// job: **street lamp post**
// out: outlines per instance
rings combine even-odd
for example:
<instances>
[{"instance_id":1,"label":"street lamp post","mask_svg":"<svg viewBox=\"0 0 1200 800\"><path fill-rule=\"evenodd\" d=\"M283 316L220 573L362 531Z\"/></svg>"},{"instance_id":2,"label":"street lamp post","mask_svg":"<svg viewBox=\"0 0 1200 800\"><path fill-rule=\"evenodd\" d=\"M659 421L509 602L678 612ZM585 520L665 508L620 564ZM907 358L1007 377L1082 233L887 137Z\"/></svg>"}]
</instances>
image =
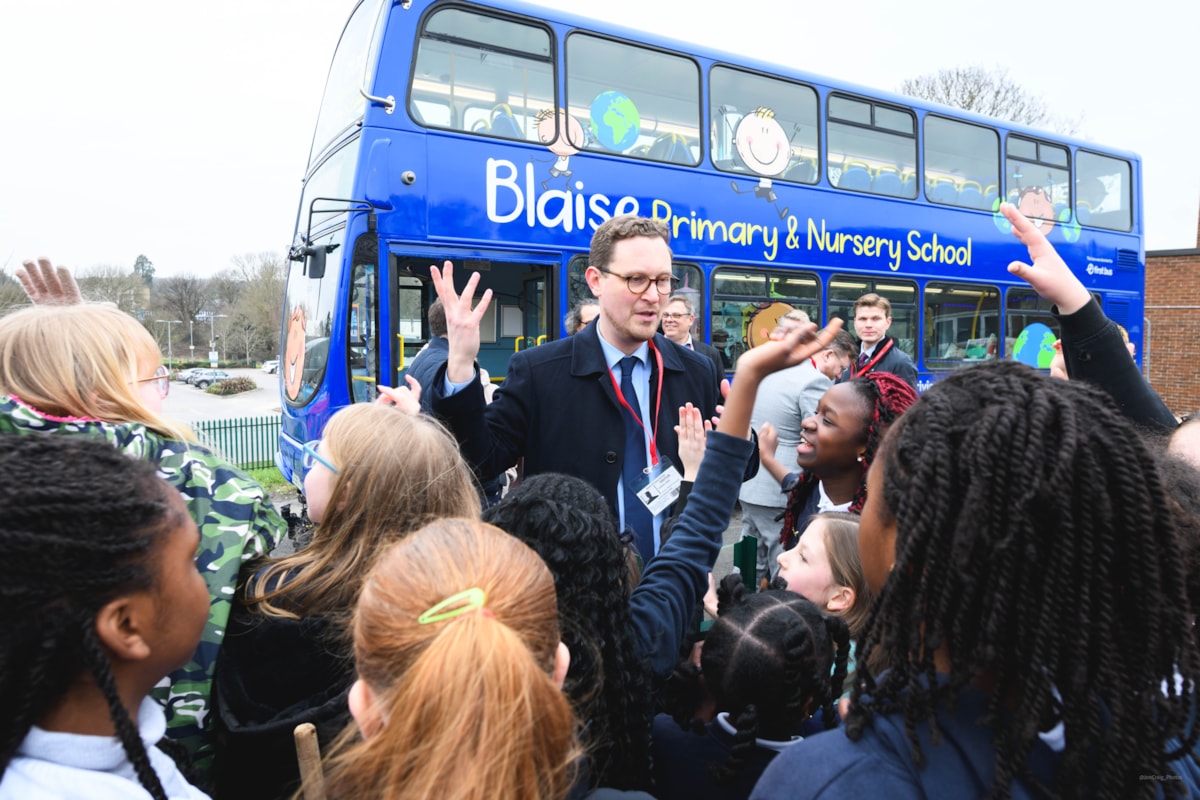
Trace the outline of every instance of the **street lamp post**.
<instances>
[{"instance_id":1,"label":"street lamp post","mask_svg":"<svg viewBox=\"0 0 1200 800\"><path fill-rule=\"evenodd\" d=\"M193 320L188 320L189 327L189 340L190 360L194 362L194 345L193 324Z\"/></svg>"},{"instance_id":2,"label":"street lamp post","mask_svg":"<svg viewBox=\"0 0 1200 800\"><path fill-rule=\"evenodd\" d=\"M178 320L155 320L156 323L164 323L168 325L168 369L173 369L173 350L171 326L173 324L182 324L182 321Z\"/></svg>"},{"instance_id":3,"label":"street lamp post","mask_svg":"<svg viewBox=\"0 0 1200 800\"><path fill-rule=\"evenodd\" d=\"M210 358L210 362L216 360L215 338L215 318L225 318L229 315L221 314L216 314L210 311L202 311L197 314L196 319L200 320L207 319L210 323L210 340L209 344Z\"/></svg>"}]
</instances>

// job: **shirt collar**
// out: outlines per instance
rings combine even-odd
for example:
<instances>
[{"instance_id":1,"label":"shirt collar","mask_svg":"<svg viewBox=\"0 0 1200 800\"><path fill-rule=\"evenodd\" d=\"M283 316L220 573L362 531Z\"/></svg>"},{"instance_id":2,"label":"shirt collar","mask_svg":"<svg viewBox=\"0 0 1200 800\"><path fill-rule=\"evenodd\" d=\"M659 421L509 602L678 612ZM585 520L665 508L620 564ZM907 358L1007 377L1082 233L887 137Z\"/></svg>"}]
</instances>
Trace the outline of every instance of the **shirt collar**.
<instances>
[{"instance_id":1,"label":"shirt collar","mask_svg":"<svg viewBox=\"0 0 1200 800\"><path fill-rule=\"evenodd\" d=\"M627 355L606 341L597 328L597 337L604 353L606 364L610 370L614 370L620 362ZM648 343L644 342L631 355L638 359L643 366L648 363L648 356L649 348Z\"/></svg>"}]
</instances>

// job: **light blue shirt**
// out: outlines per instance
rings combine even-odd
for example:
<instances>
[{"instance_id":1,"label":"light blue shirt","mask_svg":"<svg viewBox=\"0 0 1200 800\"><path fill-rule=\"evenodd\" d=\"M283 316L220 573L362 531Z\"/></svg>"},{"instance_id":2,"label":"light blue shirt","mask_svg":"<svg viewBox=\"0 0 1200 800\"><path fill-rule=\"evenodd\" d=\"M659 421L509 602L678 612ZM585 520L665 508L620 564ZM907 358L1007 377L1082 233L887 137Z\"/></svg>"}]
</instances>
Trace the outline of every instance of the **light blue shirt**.
<instances>
[{"instance_id":1,"label":"light blue shirt","mask_svg":"<svg viewBox=\"0 0 1200 800\"><path fill-rule=\"evenodd\" d=\"M649 443L653 418L650 403L650 386L649 345L645 342L631 354L636 359L631 378L637 398L638 407L643 423L643 439L645 446L646 465L651 465ZM619 387L621 379L620 362L626 355L604 339L597 329L598 338L608 366ZM618 513L623 527L625 523L623 481L619 476L616 491ZM654 553L657 554L660 546L660 531L663 520L661 515L653 515L653 533ZM624 399L632 405L634 401L630 398Z\"/></svg>"}]
</instances>

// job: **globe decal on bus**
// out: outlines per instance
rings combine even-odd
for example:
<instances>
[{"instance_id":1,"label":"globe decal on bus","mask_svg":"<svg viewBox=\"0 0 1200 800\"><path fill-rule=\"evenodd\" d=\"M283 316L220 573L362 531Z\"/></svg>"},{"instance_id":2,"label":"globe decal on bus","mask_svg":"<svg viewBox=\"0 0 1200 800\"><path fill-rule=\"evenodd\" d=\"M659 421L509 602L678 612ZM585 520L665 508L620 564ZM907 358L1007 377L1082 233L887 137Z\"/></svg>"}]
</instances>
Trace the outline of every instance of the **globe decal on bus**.
<instances>
[{"instance_id":1,"label":"globe decal on bus","mask_svg":"<svg viewBox=\"0 0 1200 800\"><path fill-rule=\"evenodd\" d=\"M1044 324L1035 322L1026 327L1018 336L1013 348L1013 355L1017 361L1037 368L1048 369L1055 353L1053 345L1057 338L1051 329Z\"/></svg>"},{"instance_id":2,"label":"globe decal on bus","mask_svg":"<svg viewBox=\"0 0 1200 800\"><path fill-rule=\"evenodd\" d=\"M620 152L627 150L636 143L640 130L640 115L633 101L623 93L614 91L600 93L593 101L590 108L590 128L592 133L603 146L610 150Z\"/></svg>"}]
</instances>

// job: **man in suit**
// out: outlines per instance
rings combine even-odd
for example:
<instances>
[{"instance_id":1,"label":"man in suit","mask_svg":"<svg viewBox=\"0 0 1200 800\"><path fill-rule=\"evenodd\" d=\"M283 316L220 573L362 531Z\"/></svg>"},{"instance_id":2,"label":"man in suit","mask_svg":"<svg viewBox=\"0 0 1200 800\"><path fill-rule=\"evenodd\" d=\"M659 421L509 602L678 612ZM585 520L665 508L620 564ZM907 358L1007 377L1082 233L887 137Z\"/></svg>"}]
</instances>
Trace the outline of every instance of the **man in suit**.
<instances>
[{"instance_id":1,"label":"man in suit","mask_svg":"<svg viewBox=\"0 0 1200 800\"><path fill-rule=\"evenodd\" d=\"M673 342L710 358L717 367L718 375L724 375L724 362L717 349L693 337L692 330L695 319L695 309L692 300L685 294L672 294L668 300L663 310L661 326L663 334Z\"/></svg>"},{"instance_id":2,"label":"man in suit","mask_svg":"<svg viewBox=\"0 0 1200 800\"><path fill-rule=\"evenodd\" d=\"M634 530L636 544L647 562L657 550L659 529L669 509L651 513L635 494L645 486L646 473L678 471L677 409L690 401L706 418L714 415L721 396L718 375L712 360L675 346L657 332L663 301L675 286L668 231L661 221L629 215L608 219L594 234L585 278L600 307L600 316L573 336L516 353L509 362L506 380L486 407L475 374L475 358L479 349L479 323L491 297L490 289L472 309L473 294L481 276L473 272L461 293L455 291L450 261L430 271L447 314L450 348L447 366L431 388L436 394L432 407L449 425L478 475L496 475L523 457L525 475L556 471L584 478L606 497L619 523ZM747 468L757 469L757 450Z\"/></svg>"},{"instance_id":3,"label":"man in suit","mask_svg":"<svg viewBox=\"0 0 1200 800\"><path fill-rule=\"evenodd\" d=\"M445 312L440 300L435 300L430 306L427 312L430 340L414 357L407 370L407 374L417 380L423 388L430 386L442 366L448 358L449 346ZM432 413L431 396L427 392L421 399L421 410L426 413Z\"/></svg>"},{"instance_id":4,"label":"man in suit","mask_svg":"<svg viewBox=\"0 0 1200 800\"><path fill-rule=\"evenodd\" d=\"M816 412L817 404L826 391L850 364L855 357L856 345L849 332L840 329L827 347L803 363L776 372L762 381L752 412L752 427L757 431L769 422L777 432L778 442L774 455L782 464L795 465L796 448L800 441L802 421ZM742 512L742 534L757 537L757 577L774 575L777 568L776 560L782 551L780 517L786 505L787 496L782 492L779 482L764 468L756 476L743 484L739 496ZM784 328L809 323L808 314L794 309L781 319L780 323Z\"/></svg>"},{"instance_id":5,"label":"man in suit","mask_svg":"<svg viewBox=\"0 0 1200 800\"><path fill-rule=\"evenodd\" d=\"M842 380L848 380L872 371L879 372L888 372L896 375L915 389L917 388L918 374L912 358L899 347L895 339L886 335L892 322L890 301L875 293L868 293L857 299L853 307L853 319L855 331L861 342L861 350L856 360L842 375Z\"/></svg>"}]
</instances>

